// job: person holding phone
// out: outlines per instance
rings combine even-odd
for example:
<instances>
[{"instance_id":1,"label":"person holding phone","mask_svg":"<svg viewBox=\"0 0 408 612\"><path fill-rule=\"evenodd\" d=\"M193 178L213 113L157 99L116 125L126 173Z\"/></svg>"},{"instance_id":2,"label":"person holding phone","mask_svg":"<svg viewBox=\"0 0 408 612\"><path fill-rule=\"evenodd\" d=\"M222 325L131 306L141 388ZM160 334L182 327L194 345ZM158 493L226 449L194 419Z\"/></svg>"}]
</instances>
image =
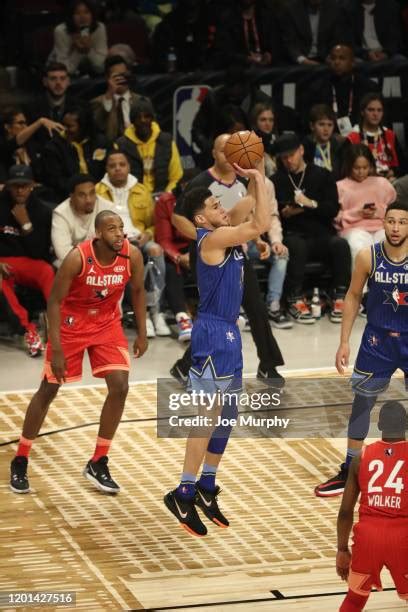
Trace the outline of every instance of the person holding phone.
<instances>
[{"instance_id":1,"label":"person holding phone","mask_svg":"<svg viewBox=\"0 0 408 612\"><path fill-rule=\"evenodd\" d=\"M387 206L396 200L397 196L395 189L387 179L376 175L376 166L374 157L369 148L361 143L350 146L345 157L342 171L343 179L337 182L339 196L340 210L335 220L335 225L339 233L349 244L352 256L353 268L356 255L360 250L384 239L383 220Z\"/></svg>"},{"instance_id":2,"label":"person holding phone","mask_svg":"<svg viewBox=\"0 0 408 612\"><path fill-rule=\"evenodd\" d=\"M130 89L130 80L132 77L132 86L134 83L134 79L131 74L130 68L121 55L110 55L105 60L104 67L106 83L107 87L105 93L91 100L91 105L95 124L98 130L105 135L110 142L113 142L124 134L125 129L131 125L130 116L130 110L133 106L141 97L141 95Z\"/></svg>"},{"instance_id":3,"label":"person holding phone","mask_svg":"<svg viewBox=\"0 0 408 612\"><path fill-rule=\"evenodd\" d=\"M97 19L96 8L90 0L75 0L69 4L65 21L57 26L54 31L54 46L48 61L62 62L67 68L70 75L84 74L95 75L102 73L105 59L107 55L107 37L105 25Z\"/></svg>"}]
</instances>

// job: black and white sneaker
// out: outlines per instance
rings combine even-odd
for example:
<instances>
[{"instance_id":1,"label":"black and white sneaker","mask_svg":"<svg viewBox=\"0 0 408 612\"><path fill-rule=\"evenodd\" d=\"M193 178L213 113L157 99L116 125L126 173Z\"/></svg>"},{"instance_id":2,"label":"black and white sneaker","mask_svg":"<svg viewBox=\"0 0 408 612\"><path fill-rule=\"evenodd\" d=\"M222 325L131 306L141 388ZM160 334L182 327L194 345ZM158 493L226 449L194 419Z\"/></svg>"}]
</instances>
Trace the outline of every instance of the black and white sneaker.
<instances>
[{"instance_id":1,"label":"black and white sneaker","mask_svg":"<svg viewBox=\"0 0 408 612\"><path fill-rule=\"evenodd\" d=\"M316 496L321 497L331 497L337 496L343 494L348 474L348 469L344 462L340 467L338 474L333 477L329 479L325 482L315 487L314 491Z\"/></svg>"},{"instance_id":2,"label":"black and white sneaker","mask_svg":"<svg viewBox=\"0 0 408 612\"><path fill-rule=\"evenodd\" d=\"M222 528L227 528L229 525L229 521L223 514L219 508L217 498L221 490L218 485L213 492L204 489L196 482L196 489L195 504L202 510L206 517L218 526Z\"/></svg>"},{"instance_id":3,"label":"black and white sneaker","mask_svg":"<svg viewBox=\"0 0 408 612\"><path fill-rule=\"evenodd\" d=\"M294 320L296 322L300 324L306 324L308 325L313 324L317 321L312 315L309 308L303 299L299 299L294 302L291 302L288 306L288 313Z\"/></svg>"},{"instance_id":4,"label":"black and white sneaker","mask_svg":"<svg viewBox=\"0 0 408 612\"><path fill-rule=\"evenodd\" d=\"M176 489L166 494L163 499L164 503L168 509L177 519L182 527L191 534L198 537L204 537L207 533L207 528L201 520L194 505L194 500L182 500L177 496Z\"/></svg>"},{"instance_id":5,"label":"black and white sneaker","mask_svg":"<svg viewBox=\"0 0 408 612\"><path fill-rule=\"evenodd\" d=\"M330 312L330 321L334 323L341 323L342 321L343 312L344 308L344 300L341 298L336 298L332 304L332 308Z\"/></svg>"},{"instance_id":6,"label":"black and white sneaker","mask_svg":"<svg viewBox=\"0 0 408 612\"><path fill-rule=\"evenodd\" d=\"M104 492L112 494L116 494L120 491L120 487L111 477L108 466L108 456L102 456L96 461L89 460L83 472L83 474L89 481L93 483L95 487Z\"/></svg>"},{"instance_id":7,"label":"black and white sneaker","mask_svg":"<svg viewBox=\"0 0 408 612\"><path fill-rule=\"evenodd\" d=\"M257 379L262 380L266 384L271 387L277 388L278 389L282 389L285 385L285 378L274 368L268 367L270 368L265 368L260 364L257 371Z\"/></svg>"},{"instance_id":8,"label":"black and white sneaker","mask_svg":"<svg viewBox=\"0 0 408 612\"><path fill-rule=\"evenodd\" d=\"M268 316L271 323L272 327L279 329L290 329L293 327L293 323L290 319L284 312L284 311L280 309L276 310L272 310L268 307Z\"/></svg>"},{"instance_id":9,"label":"black and white sneaker","mask_svg":"<svg viewBox=\"0 0 408 612\"><path fill-rule=\"evenodd\" d=\"M12 461L10 467L10 487L13 492L20 494L24 494L30 492L29 482L27 477L27 473L28 459L23 456L16 456Z\"/></svg>"},{"instance_id":10,"label":"black and white sneaker","mask_svg":"<svg viewBox=\"0 0 408 612\"><path fill-rule=\"evenodd\" d=\"M185 374L179 365L179 362L177 361L170 370L170 375L177 380L182 387L186 387L188 380L188 374Z\"/></svg>"}]
</instances>

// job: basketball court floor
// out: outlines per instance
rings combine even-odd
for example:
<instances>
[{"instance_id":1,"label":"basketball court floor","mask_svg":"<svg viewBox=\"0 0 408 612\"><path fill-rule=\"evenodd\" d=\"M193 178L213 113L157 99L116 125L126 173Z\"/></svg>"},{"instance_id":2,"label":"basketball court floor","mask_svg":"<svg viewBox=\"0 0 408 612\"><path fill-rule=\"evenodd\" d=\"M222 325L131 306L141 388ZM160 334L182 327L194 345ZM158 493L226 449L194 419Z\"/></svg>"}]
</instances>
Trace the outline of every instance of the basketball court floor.
<instances>
[{"instance_id":1,"label":"basketball court floor","mask_svg":"<svg viewBox=\"0 0 408 612\"><path fill-rule=\"evenodd\" d=\"M282 370L289 378L287 397L293 399L290 412L299 425L298 431L309 430L317 437L266 438L261 436L232 438L220 469L221 505L231 522L230 529L220 529L211 524L206 538L194 538L186 533L165 509L161 497L178 482L185 440L157 438L156 378L168 376L168 369L182 350L173 339L154 339L146 356L133 364L126 410L110 453L111 470L123 489L118 496L108 496L99 492L80 474L94 447L98 418L106 390L85 372L83 386L66 385L53 404L40 437L33 447L30 469L31 495L15 495L8 489L8 467L19 435L26 406L40 378L41 362L27 357L9 345L0 344L0 409L1 522L0 593L7 591L75 591L77 608L89 610L271 611L300 610L335 612L347 588L335 574L335 523L340 499L324 500L314 497L313 487L330 475L343 458L345 438L330 436L345 429L350 399L332 368L340 328L325 320L309 328L301 326L277 334L287 364ZM383 611L407 608L397 597L387 572L383 571L383 593L373 593L365 610ZM299 375L319 386L327 404L319 405L304 399L294 382ZM258 362L249 334L244 334L244 362L250 385L257 384L251 378ZM364 321L358 321L353 338L353 358L359 341ZM402 383L397 379L390 392L401 399Z\"/></svg>"}]
</instances>

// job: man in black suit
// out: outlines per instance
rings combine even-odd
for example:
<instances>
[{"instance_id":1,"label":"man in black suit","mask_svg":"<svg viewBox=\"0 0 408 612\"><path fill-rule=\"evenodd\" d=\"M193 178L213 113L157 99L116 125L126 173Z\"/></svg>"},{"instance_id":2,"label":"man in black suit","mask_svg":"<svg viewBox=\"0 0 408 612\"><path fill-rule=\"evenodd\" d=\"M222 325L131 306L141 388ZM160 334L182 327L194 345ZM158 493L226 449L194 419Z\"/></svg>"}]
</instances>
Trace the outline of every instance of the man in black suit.
<instances>
[{"instance_id":1,"label":"man in black suit","mask_svg":"<svg viewBox=\"0 0 408 612\"><path fill-rule=\"evenodd\" d=\"M272 8L266 8L261 0L239 0L228 9L220 13L214 43L214 67L219 68L238 62L250 66L263 66L276 65L281 59L281 50L282 46L276 13Z\"/></svg>"},{"instance_id":2,"label":"man in black suit","mask_svg":"<svg viewBox=\"0 0 408 612\"><path fill-rule=\"evenodd\" d=\"M401 45L401 25L398 2L394 0L348 0L345 6L348 14L348 20L351 24L356 55L362 59L373 62L391 59L400 53Z\"/></svg>"},{"instance_id":3,"label":"man in black suit","mask_svg":"<svg viewBox=\"0 0 408 612\"><path fill-rule=\"evenodd\" d=\"M332 47L335 43L347 41L346 15L336 0L291 0L283 4L280 19L282 35L287 57L291 62L303 65L323 63Z\"/></svg>"},{"instance_id":4,"label":"man in black suit","mask_svg":"<svg viewBox=\"0 0 408 612\"><path fill-rule=\"evenodd\" d=\"M301 110L304 127L308 121L310 110L315 104L325 104L332 109L337 119L342 118L349 118L349 128L360 121L360 102L364 95L370 92L380 92L379 87L377 83L362 74L355 71L355 61L352 47L344 44L334 45L330 52L328 63L329 69L329 75L325 72L322 76L320 72L307 87L298 87L299 95L296 106Z\"/></svg>"}]
</instances>

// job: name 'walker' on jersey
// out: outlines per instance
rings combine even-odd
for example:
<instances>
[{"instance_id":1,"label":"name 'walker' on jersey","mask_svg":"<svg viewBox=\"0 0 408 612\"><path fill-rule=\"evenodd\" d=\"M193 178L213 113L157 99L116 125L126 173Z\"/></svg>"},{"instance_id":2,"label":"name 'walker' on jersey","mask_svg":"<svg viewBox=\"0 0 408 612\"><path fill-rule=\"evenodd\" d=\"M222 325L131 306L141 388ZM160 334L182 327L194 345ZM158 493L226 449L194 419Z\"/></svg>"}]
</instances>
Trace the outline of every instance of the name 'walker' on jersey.
<instances>
[{"instance_id":1,"label":"name 'walker' on jersey","mask_svg":"<svg viewBox=\"0 0 408 612\"><path fill-rule=\"evenodd\" d=\"M361 493L359 513L360 519L371 517L379 517L398 518L408 520L408 441L400 441L391 443L381 440L367 446L363 448L361 457L358 477Z\"/></svg>"},{"instance_id":2,"label":"name 'walker' on jersey","mask_svg":"<svg viewBox=\"0 0 408 612\"><path fill-rule=\"evenodd\" d=\"M408 332L408 256L402 262L393 262L387 257L384 246L384 241L371 246L372 271L368 281L369 290L366 308L367 312L367 323L376 327L392 331L396 330L402 333Z\"/></svg>"},{"instance_id":3,"label":"name 'walker' on jersey","mask_svg":"<svg viewBox=\"0 0 408 612\"><path fill-rule=\"evenodd\" d=\"M120 252L111 265L103 265L98 262L93 249L93 239L77 245L82 261L82 269L78 276L74 278L67 296L62 303L61 312L61 325L63 330L69 328L70 332L78 332L85 327L88 329L94 325L97 331L116 320L120 321L120 311L119 304L125 287L131 276L129 255L130 251L129 241L125 240Z\"/></svg>"}]
</instances>

